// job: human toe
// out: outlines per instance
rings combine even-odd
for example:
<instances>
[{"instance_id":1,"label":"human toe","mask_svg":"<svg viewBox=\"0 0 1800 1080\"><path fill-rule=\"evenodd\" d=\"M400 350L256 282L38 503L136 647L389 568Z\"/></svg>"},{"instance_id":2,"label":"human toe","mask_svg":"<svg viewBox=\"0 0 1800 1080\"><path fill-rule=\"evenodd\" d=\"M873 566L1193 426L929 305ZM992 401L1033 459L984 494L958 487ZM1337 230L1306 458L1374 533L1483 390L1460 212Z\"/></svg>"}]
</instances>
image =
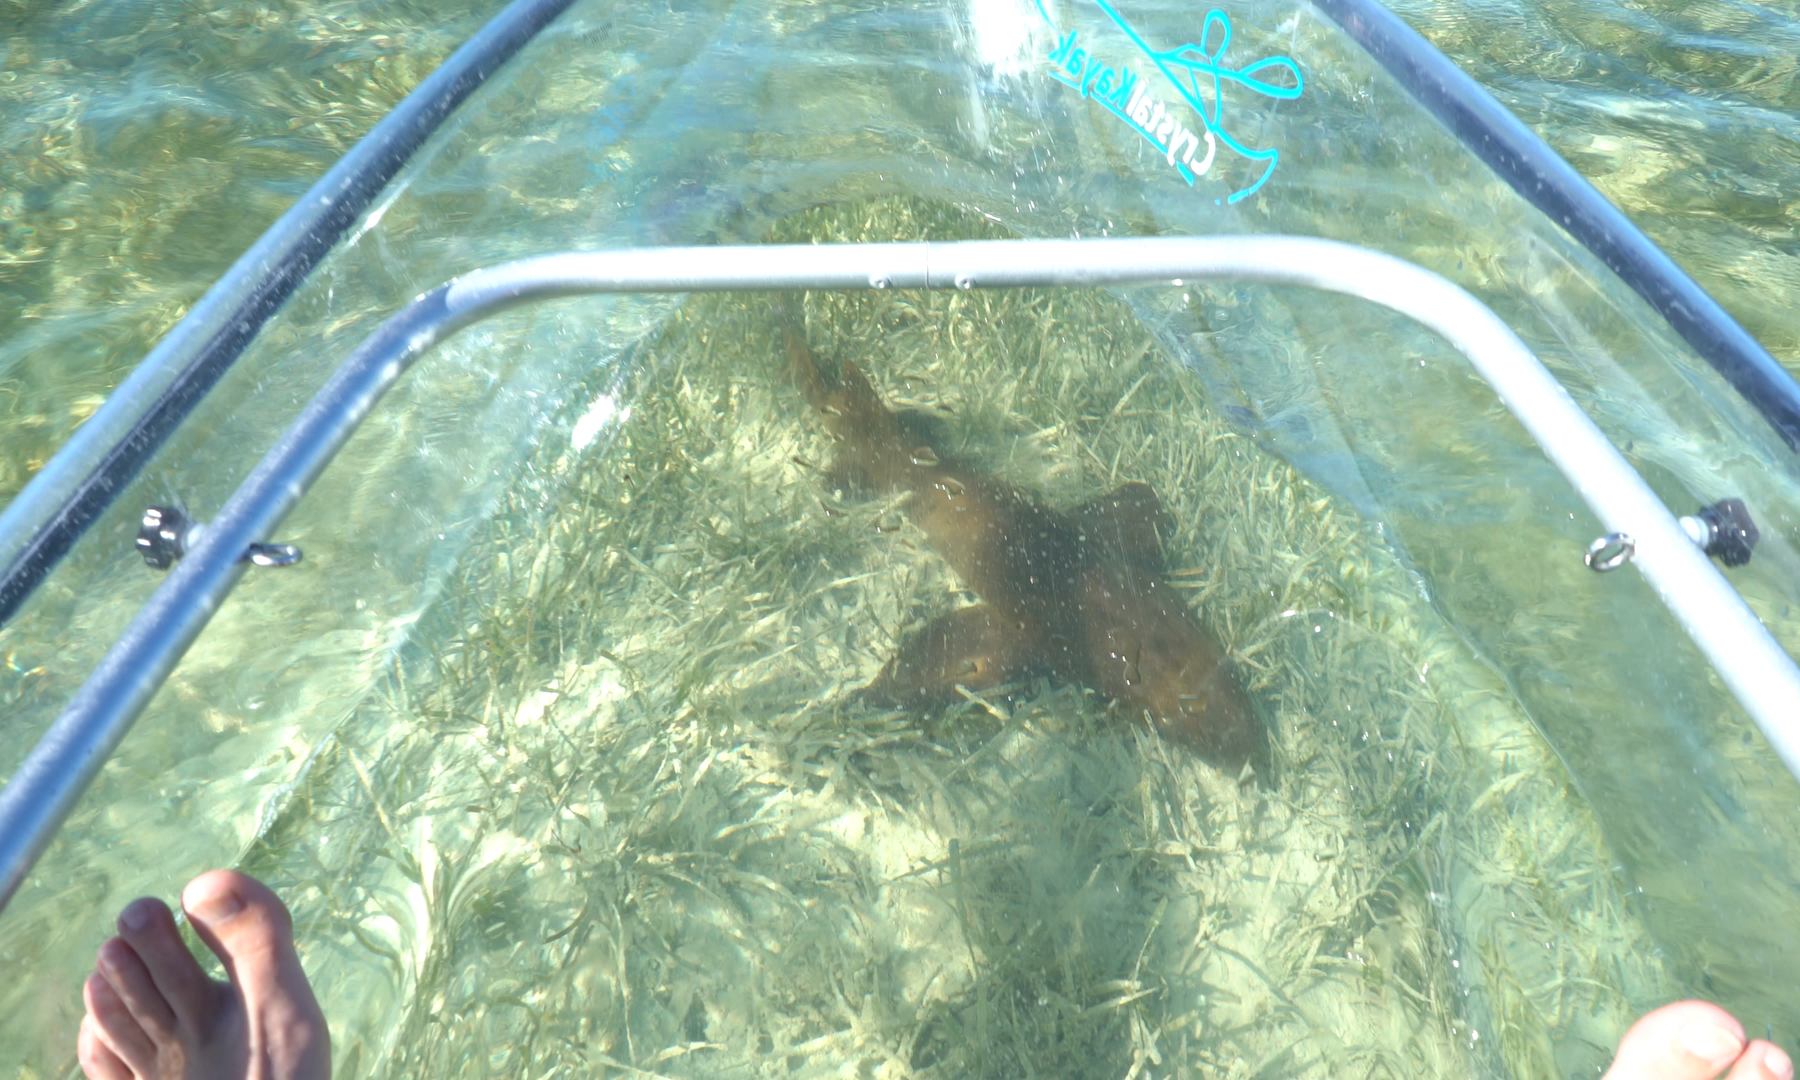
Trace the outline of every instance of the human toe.
<instances>
[{"instance_id":1,"label":"human toe","mask_svg":"<svg viewBox=\"0 0 1800 1080\"><path fill-rule=\"evenodd\" d=\"M89 976L83 986L86 1021L96 1039L133 1074L140 1076L155 1075L158 1057L156 1045L106 978L98 971Z\"/></svg>"},{"instance_id":2,"label":"human toe","mask_svg":"<svg viewBox=\"0 0 1800 1080\"><path fill-rule=\"evenodd\" d=\"M233 982L247 992L260 988L263 983L299 974L299 964L293 941L291 915L273 891L255 879L238 872L221 870L199 875L183 891L183 905L197 933L220 958Z\"/></svg>"},{"instance_id":3,"label":"human toe","mask_svg":"<svg viewBox=\"0 0 1800 1080\"><path fill-rule=\"evenodd\" d=\"M110 1048L100 1035L92 1014L83 1017L79 1032L77 1046L79 1064L88 1080L132 1080L131 1070Z\"/></svg>"},{"instance_id":4,"label":"human toe","mask_svg":"<svg viewBox=\"0 0 1800 1080\"><path fill-rule=\"evenodd\" d=\"M1622 1038L1616 1059L1602 1080L1714 1080L1746 1050L1742 1025L1721 1007L1698 1001L1686 1001L1664 1006L1641 1017ZM1734 1072L1732 1080L1740 1080Z\"/></svg>"},{"instance_id":5,"label":"human toe","mask_svg":"<svg viewBox=\"0 0 1800 1080\"><path fill-rule=\"evenodd\" d=\"M142 1030L155 1043L172 1040L177 1035L177 1019L169 1003L160 990L143 960L130 944L116 937L107 940L98 951L96 969Z\"/></svg>"},{"instance_id":6,"label":"human toe","mask_svg":"<svg viewBox=\"0 0 1800 1080\"><path fill-rule=\"evenodd\" d=\"M1744 1051L1737 1060L1726 1080L1792 1080L1794 1072L1792 1061L1785 1052L1771 1043L1763 1040L1754 1040Z\"/></svg>"},{"instance_id":7,"label":"human toe","mask_svg":"<svg viewBox=\"0 0 1800 1080\"><path fill-rule=\"evenodd\" d=\"M213 1011L216 990L182 939L168 906L155 898L142 898L127 906L118 918L119 936L137 956L179 1025L190 1030L201 1029L204 1018Z\"/></svg>"},{"instance_id":8,"label":"human toe","mask_svg":"<svg viewBox=\"0 0 1800 1080\"><path fill-rule=\"evenodd\" d=\"M291 915L273 891L253 878L233 871L212 871L197 878L184 890L183 904L196 931L221 959L241 1000L252 1032L251 1043L284 1062L278 1075L323 1076L329 1071L329 1039L322 1013L306 979L294 945Z\"/></svg>"}]
</instances>

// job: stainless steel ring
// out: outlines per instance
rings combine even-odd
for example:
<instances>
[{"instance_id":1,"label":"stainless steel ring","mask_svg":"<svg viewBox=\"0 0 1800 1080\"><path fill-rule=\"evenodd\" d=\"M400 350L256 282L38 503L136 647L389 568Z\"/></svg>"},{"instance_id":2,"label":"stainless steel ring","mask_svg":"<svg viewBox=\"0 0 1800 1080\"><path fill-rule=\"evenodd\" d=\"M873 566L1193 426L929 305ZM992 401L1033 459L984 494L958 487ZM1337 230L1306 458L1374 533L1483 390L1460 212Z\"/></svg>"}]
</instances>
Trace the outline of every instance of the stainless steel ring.
<instances>
[{"instance_id":1,"label":"stainless steel ring","mask_svg":"<svg viewBox=\"0 0 1800 1080\"><path fill-rule=\"evenodd\" d=\"M1635 543L1631 535L1621 532L1613 532L1597 538L1588 546L1584 558L1586 565L1597 573L1609 572L1618 568L1631 559L1635 551ZM1616 546L1616 551L1602 558L1603 553Z\"/></svg>"},{"instance_id":2,"label":"stainless steel ring","mask_svg":"<svg viewBox=\"0 0 1800 1080\"><path fill-rule=\"evenodd\" d=\"M245 556L250 562L259 567L284 567L293 565L301 561L302 553L298 547L290 544L255 544L248 549Z\"/></svg>"}]
</instances>

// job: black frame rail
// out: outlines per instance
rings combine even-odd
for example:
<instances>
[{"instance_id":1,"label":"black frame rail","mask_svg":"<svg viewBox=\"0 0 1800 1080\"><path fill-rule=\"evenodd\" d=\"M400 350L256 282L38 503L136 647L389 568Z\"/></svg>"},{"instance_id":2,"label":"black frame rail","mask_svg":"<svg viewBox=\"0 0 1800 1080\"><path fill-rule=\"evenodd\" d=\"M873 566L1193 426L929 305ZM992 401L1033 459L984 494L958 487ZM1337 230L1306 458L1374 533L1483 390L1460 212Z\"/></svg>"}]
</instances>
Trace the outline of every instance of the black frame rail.
<instances>
[{"instance_id":1,"label":"black frame rail","mask_svg":"<svg viewBox=\"0 0 1800 1080\"><path fill-rule=\"evenodd\" d=\"M1545 142L1429 41L1375 0L1311 0L1391 73L1408 91L1513 188L1597 256L1656 311L1770 423L1792 450L1800 451L1800 386L1772 355L1640 229Z\"/></svg>"},{"instance_id":2,"label":"black frame rail","mask_svg":"<svg viewBox=\"0 0 1800 1080\"><path fill-rule=\"evenodd\" d=\"M0 516L0 624L11 617L213 387L394 176L461 103L574 1L570 0L514 0L420 84L281 217L138 366Z\"/></svg>"}]
</instances>

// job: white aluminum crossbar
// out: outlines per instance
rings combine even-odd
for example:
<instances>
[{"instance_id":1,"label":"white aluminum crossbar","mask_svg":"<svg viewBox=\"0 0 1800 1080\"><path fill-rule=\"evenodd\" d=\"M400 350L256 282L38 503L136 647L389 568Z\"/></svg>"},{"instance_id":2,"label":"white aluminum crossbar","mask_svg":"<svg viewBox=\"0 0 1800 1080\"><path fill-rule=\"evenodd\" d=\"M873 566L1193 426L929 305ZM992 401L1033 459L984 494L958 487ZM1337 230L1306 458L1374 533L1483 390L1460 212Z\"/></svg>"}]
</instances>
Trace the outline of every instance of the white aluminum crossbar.
<instances>
[{"instance_id":1,"label":"white aluminum crossbar","mask_svg":"<svg viewBox=\"0 0 1800 1080\"><path fill-rule=\"evenodd\" d=\"M145 606L0 795L0 910L6 905L69 809L241 575L245 550L269 537L384 392L417 357L455 330L521 302L578 294L749 290L1129 285L1208 279L1309 287L1354 296L1394 309L1434 330L1467 357L1574 487L1606 530L1634 538L1636 566L1762 731L1790 771L1800 778L1800 670L1621 454L1506 324L1471 294L1435 273L1381 252L1313 237L1255 236L641 249L550 255L475 271L426 294L387 322L352 354L245 481Z\"/></svg>"}]
</instances>

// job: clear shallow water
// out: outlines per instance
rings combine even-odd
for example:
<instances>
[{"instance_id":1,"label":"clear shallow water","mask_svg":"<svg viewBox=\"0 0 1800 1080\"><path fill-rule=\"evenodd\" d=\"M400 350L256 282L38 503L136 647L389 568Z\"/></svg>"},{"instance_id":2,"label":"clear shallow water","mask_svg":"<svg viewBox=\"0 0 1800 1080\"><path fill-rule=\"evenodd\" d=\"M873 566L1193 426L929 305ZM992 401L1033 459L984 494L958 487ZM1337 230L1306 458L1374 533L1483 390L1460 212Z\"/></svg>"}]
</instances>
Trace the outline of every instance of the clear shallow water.
<instances>
[{"instance_id":1,"label":"clear shallow water","mask_svg":"<svg viewBox=\"0 0 1800 1080\"><path fill-rule=\"evenodd\" d=\"M1574 3L1397 4L1394 9L1474 75L1620 206L1791 370L1800 363L1800 327L1790 315L1800 279L1800 207L1793 192L1800 169L1800 86L1795 57L1800 44L1800 8L1780 3Z\"/></svg>"},{"instance_id":2,"label":"clear shallow water","mask_svg":"<svg viewBox=\"0 0 1800 1080\"><path fill-rule=\"evenodd\" d=\"M579 410L598 393L626 392L608 383L605 369L581 386L508 382L507 366L550 342L597 356L633 339L633 327L660 313L598 306L566 315L520 318L442 357L443 375L420 376L337 473L336 485L289 523L322 562L380 567L380 574L253 583L239 593L237 617L192 656L170 692L179 703L146 721L141 737L161 749L126 755L94 802L111 810L77 823L80 844L47 865L68 868L66 876L43 881L28 933L9 937L11 957L25 937L54 942L48 978L24 986L36 1006L30 1029L43 1034L27 1059L48 1068L57 1061L52 1034L67 1032L69 978L117 901L145 887L173 891L182 876L203 864L240 857L297 892L316 945L322 977L347 1018L345 1046L358 1046L350 1072L474 1060L477 1047L499 1072L532 1058L545 1044L533 1033L548 1024L563 1042L676 1072L709 1070L693 1044L717 1040L748 1068L750 1061L791 1060L790 1046L840 1062L860 1054L957 1072L999 1010L1027 999L1069 1003L1030 1023L1013 1013L1006 1028L1020 1040L990 1071L1007 1075L1009 1062L1046 1060L1033 1055L1081 1031L1092 1053L1084 1061L1148 1061L1150 1051L1175 1058L1166 1033L1187 1026L1190 1047L1229 1071L1231 1060L1271 1065L1332 1024L1330 1014L1306 1005L1280 1024L1252 1023L1263 1007L1280 1011L1301 987L1327 986L1320 995L1347 1016L1391 1018L1425 1032L1411 1042L1395 1033L1385 1043L1348 1049L1348 1057L1399 1053L1415 1072L1426 1061L1455 1061L1475 1051L1469 1031L1508 1032L1503 1062L1475 1054L1481 1069L1522 1068L1548 1052L1559 1064L1587 1062L1630 1010L1665 993L1664 950L1686 948L1676 961L1687 986L1755 999L1755 977L1684 939L1679 920L1659 927L1663 950L1636 946L1624 898L1637 884L1676 898L1683 892L1680 845L1659 862L1654 856L1671 839L1697 843L1716 833L1711 817L1740 822L1768 804L1755 774L1746 788L1741 768L1712 790L1688 834L1665 827L1642 839L1615 831L1608 837L1632 858L1635 877L1616 879L1591 819L1559 793L1568 789L1529 727L1517 715L1487 717L1480 703L1522 694L1560 749L1580 764L1612 750L1604 743L1584 746L1581 715L1554 700L1573 696L1586 708L1607 685L1517 685L1503 690L1473 673L1467 647L1432 629L1435 616L1416 601L1407 601L1406 567L1380 561L1378 544L1343 532L1355 486L1316 453L1308 464L1333 483L1338 503L1288 473L1233 474L1224 461L1161 460L1118 432L1069 434L1068 446L1138 455L1097 473L1077 462L1060 474L1027 445L1022 464L1037 488L1147 476L1170 498L1187 491L1197 500L1188 520L1203 522L1213 504L1239 507L1242 516L1185 541L1205 581L1201 607L1249 659L1277 654L1261 690L1299 733L1329 733L1336 708L1367 713L1376 725L1363 731L1378 736L1373 757L1359 758L1353 746L1299 742L1290 747L1299 760L1313 760L1273 802L1211 790L1208 778L1177 766L1150 776L1103 740L1095 751L1109 762L1099 773L1073 776L1059 738L1087 721L1052 696L1029 704L1026 736L1003 737L986 753L1008 762L998 773L985 766L980 741L996 733L975 723L969 735L937 731L955 753L972 755L968 769L951 769L949 807L919 808L919 789L947 781L898 752L880 768L913 769L907 778L877 777L874 803L832 781L835 760L858 760L912 729L814 730L805 708L795 717L777 703L838 698L840 686L816 684L818 671L837 672L833 680L880 661L880 649L849 639L818 641L820 627L838 626L825 610L808 610L812 588L830 587L843 572L810 583L783 548L784 524L807 522L807 478L769 472L793 440L806 438L798 420L717 372L755 371L761 356L753 306L704 308L707 323L739 327L732 345L710 345L704 330L695 341L678 338L658 355L690 358L693 401L651 398L637 404L642 437L658 431L646 415L684 431L686 439L637 451L638 457L604 457L594 465L601 473L569 472L572 467L552 442L533 463L548 480L469 484L512 457L511 439L534 440L536 413L518 401L533 394ZM721 23L704 7L646 14L640 24L608 27L590 20L586 37L562 43L557 64L521 79L454 140L445 162L416 180L384 224L297 305L293 320L276 328L265 356L284 361L223 389L228 407L203 421L178 454L202 460L265 430L366 325L370 313L467 266L548 247L698 236L761 239L761 222L800 208L767 184L746 215L725 185L713 186L704 160L710 151L680 141L684 120L678 108L658 110L661 94L675 100L732 66L672 75L647 34L690 20L695 33L719 34ZM1493 415L1494 430L1383 434L1383 424L1348 425L1364 490L1389 501L1388 524L1404 530L1414 558L1449 612L1474 628L1478 653L1505 673L1553 671L1588 619L1607 616L1589 598L1590 582L1552 561L1555 573L1542 574L1541 551L1566 547L1572 536L1532 522L1538 497L1523 484L1514 495L1492 490L1458 465L1485 460L1518 462L1516 442ZM1685 227L1711 239L1720 266L1740 267L1750 258L1775 268L1790 265L1767 215L1754 226L1671 197L1691 172L1678 167L1691 142L1714 131L1733 148L1717 158L1750 173L1757 159L1780 161L1793 145L1713 65L1672 53L1674 59L1605 65L1607 74L1697 88L1700 94L1646 94L1669 127L1617 106L1620 90L1559 83L1547 90L1542 73L1576 41L1600 55L1635 40L1622 32L1609 37L1578 12L1409 12L1451 48L1457 39L1492 49L1493 58L1458 56L1505 90L1504 72L1535 71L1534 81L1512 80L1539 95L1545 117L1564 107L1589 122L1565 124L1621 146L1608 191L1635 213L1645 204L1681 236ZM1290 305L1279 296L1214 289L1135 297L1136 316L1158 329L1162 346L1196 351L1189 359L1211 375L1209 392L1228 393L1231 378L1253 378L1236 358L1265 355L1272 363L1304 343L1317 353L1354 352L1360 340L1388 340L1427 373L1376 386L1335 385L1326 369L1313 376L1314 392L1344 403L1353 416L1374 402L1413 416L1492 415L1478 388L1472 390L1430 342L1350 305ZM174 190L117 216L112 246L64 241L54 258L29 245L47 227L56 204L19 202L20 266L57 265L79 287L60 290L19 276L31 327L51 337L16 333L8 341L90 342L87 373L106 386L155 332L138 328L139 338L117 329L128 312L172 310L195 295L250 236L221 242L212 268L158 276L167 257L149 238L222 235L234 215L207 215L213 230L172 228L192 190ZM1421 222L1397 209L1410 201L1369 163L1305 159L1284 163L1297 190L1340 191L1367 216L1329 222L1330 205L1286 211L1293 222L1319 219L1322 229L1355 236L1360 227L1445 268L1474 256L1487 259L1476 272L1501 293L1506 282L1548 273L1553 280L1579 280L1581 268L1532 251L1529 235L1515 246L1504 241L1505 217L1487 249L1437 251L1454 215L1432 207ZM1203 928L1181 906L1269 911L1263 925L1237 926L1230 918L1208 932L1249 958L1240 970L1183 970L1180 934L1147 954L1164 988L1144 999L1144 972L1119 958L1131 951L1110 937L1074 951L990 936L1025 910L1050 912L1058 934L1090 924L1079 880L1132 851L1197 860L1172 878L1148 867L1107 878L1119 890L1148 873L1158 887L1136 891L1123 907L1098 906L1095 925L1127 924L1147 942L1167 925L1197 940ZM371 51L370 27L403 26L412 12L363 8L318 19L289 13L253 56L312 55L303 84L318 87L314 112L334 118L348 101L371 122L405 87L382 85L379 46ZM644 536L627 543L603 543L591 549L601 568L562 568L559 557L589 548L553 539L603 526L614 514L559 520L554 510L571 490L589 492L597 506L636 497L631 480L642 472L623 463L648 460L654 475L706 477L707 484L749 475L743 489L784 493L751 517L774 534L746 532L730 523L692 518L691 492L666 509L674 516L637 523ZM75 597L35 625L55 627L56 638L15 633L5 643L16 657L6 688L22 719L53 711L81 666L43 655L53 643L80 657L111 638L117 607ZM805 161L810 154L857 155L858 143L812 134L806 109L854 107L853 80L838 97L820 93L818 69L777 75L716 102L751 116L760 101L796 102L796 118L788 147L727 121L711 134L762 159ZM252 207L258 197L272 204L262 221L280 208L269 194L282 180L253 169L256 149L290 145L273 134L294 119L265 97L249 94L222 113L251 118L238 129L222 128L215 198ZM750 901L710 909L707 897L736 897L746 882L772 881L798 908L813 904L860 924L855 947L833 959L782 966L764 955L768 943L794 939L799 924ZM27 465L80 417L79 370L61 382L46 350L19 357L16 402L32 409L6 432ZM1082 401L1098 401L1098 415L1109 415L1131 383L1092 368L1105 349L1050 351L1047 368L1078 418ZM755 657L787 657L795 649L734 641L726 631L742 606L774 605L807 645L812 675L756 668ZM1005 112L960 114L933 104L931 69L923 67L906 105L938 129L1003 147L1034 132L1008 130ZM886 987L865 986L861 1027L812 995L857 956L888 956L897 965L913 964ZM756 1034L744 1017L768 1012L769 997L734 998L692 966L780 973L797 983L778 1022ZM1018 437L1075 421L1045 408L1043 393L973 411L971 435ZM1402 772L1381 771L1420 746L1421 730L1457 733L1459 766L1416 793ZM914 347L920 392L966 403L989 392L974 375L980 368L947 373L934 367L945 346L932 339ZM1104 822L1105 843L1083 839L1082 815L1021 823L1017 807L1006 813L979 810L983 801L1011 794L1025 808L1079 803ZM957 348L981 348L983 323L951 308L923 304L918 323ZM185 160L170 142L194 126L178 115L163 143L116 170L100 201L116 208L130 178L154 174L158 151L168 149L167 161ZM1332 415L1300 407L1255 416L1266 439L1293 455L1297 431ZM968 231L966 219L922 227L916 214L873 211L859 232L855 221L820 226L852 238L881 235L880 226ZM1229 437L1181 388L1152 384L1144 400L1193 413L1200 444ZM147 483L191 494L218 489L228 477L209 475L205 467L161 466ZM455 1001L484 1017L483 1035L471 1042L433 1035L433 1019ZM148 29L111 31L122 42L208 41L181 12ZM304 650L276 651L249 665L234 638L280 624ZM66 109L74 158L85 176L105 173L82 110ZM1329 792L1376 789L1379 797L1351 798L1332 812L1332 828L1310 835L1283 815L1318 812ZM142 595L143 572L94 556L82 573L97 573L122 599ZM782 817L771 848L719 843L745 832L742 825L805 803L801 818ZM1324 646L1283 639L1284 611L1329 613ZM643 697L624 669L658 658L646 683L699 691L699 705ZM1430 857L1405 856L1408 815L1399 808L1442 819ZM1763 333L1781 353L1779 272L1747 291L1748 301L1768 301L1765 320L1776 330ZM831 883L890 890L896 880L931 884L919 894L851 904ZM818 33L846 48L863 39L855 13L818 15ZM1144 810L1140 816L1118 819L1116 790L1139 790L1162 797L1175 816ZM1418 703L1400 691L1404 672L1433 666L1452 683L1431 687L1436 699ZM560 635L597 623L642 627L638 641L546 637L551 625ZM115 304L117 290L90 294L109 267L124 275L114 279L154 298L148 310ZM1368 827L1341 876L1316 876L1339 858L1322 838ZM1025 197L983 206L1017 227L1046 228ZM1426 156L1434 181L1455 196L1468 178L1438 149ZM1664 692L1717 698L1691 669L1660 673ZM137 54L131 87L181 83L156 67L157 50ZM361 695L389 662L389 650L407 639L403 673L368 701ZM1306 379L1251 385L1248 396L1303 402ZM849 171L836 189L826 189L847 200L880 194L879 179ZM749 13L723 26L740 53L753 52L760 20ZM891 580L923 582L916 595L951 587L927 559ZM906 911L950 902L965 940ZM858 325L889 325L855 309L826 313L853 346ZM968 959L894 947L922 935L961 946ZM230 84L286 85L292 63L269 65ZM1598 404L1631 431L1643 403L1630 396ZM1233 892L1219 884L1245 873L1270 878L1261 898ZM1579 365L1579 348L1545 349L1576 381L1595 378ZM626 854L628 864L609 870L582 856L596 842ZM1258 530L1257 506L1288 506L1275 539ZM172 97L189 101L221 90L212 80L184 71L189 85ZM609 135L626 126L666 132L672 137L614 145ZM406 547L402 535L449 527L441 549ZM542 153L507 143L518 131L549 125ZM1243 868L1260 844L1300 866ZM1089 852L1068 863L1005 857L1005 851ZM586 212L570 191L610 197L624 212ZM123 869L144 850L167 860L147 879ZM698 609L669 610L667 593L713 584L693 600ZM1348 908L1305 916L1309 895L1334 894ZM1602 973L1607 954L1642 955L1646 967ZM1613 600L1625 625L1641 623L1641 595ZM827 554L845 538L808 537L795 556ZM723 937L693 941L683 960L682 935L703 923ZM1723 753L1709 728L1690 733L1701 754ZM1331 1069L1347 1059L1308 1050L1295 1060ZM1713 953L1741 961L1755 940L1722 943ZM1308 681L1307 672L1355 670L1333 686ZM506 452L477 453L483 435L503 432ZM1449 1000L1472 984L1482 993L1467 1013ZM1486 191L1470 188L1465 215L1479 221ZM1481 882L1523 881L1522 893L1486 893ZM720 655L750 665L744 680L722 673ZM1540 324L1549 314L1526 303L1507 314ZM1539 588L1521 602L1519 567L1537 575ZM243 49L243 37L220 38L218 63ZM481 972L517 960L518 973L498 983ZM1600 985L1608 996L1570 999L1566 987ZM1680 11L1662 17L1672 38L1689 32ZM901 603L905 595L872 593L858 607ZM1445 895L1458 897L1448 924L1432 914ZM1054 149L1067 152L1090 136L1060 133ZM1529 958L1546 948L1554 959L1549 971L1535 971ZM483 235L459 235L456 220L484 221ZM163 110L170 97L118 95ZM318 167L289 174L287 198ZM1344 93L1322 72L1315 89L1327 96ZM1663 132L1666 144L1647 152L1643 131ZM1722 974L1718 988L1693 981L1693 971ZM610 953L594 937L642 941L642 948L614 944ZM1460 982L1476 954L1486 977ZM635 810L621 821L606 807L623 799ZM942 971L946 989L932 998L929 971ZM1096 326L1121 318L1116 311L1088 311ZM805 888L772 869L805 869ZM343 687L341 700L319 700L319 686ZM748 558L742 581L725 581L737 559ZM1245 814L1253 821L1272 815L1264 832L1240 826ZM59 923L58 913L76 911L91 925ZM1248 1023L1253 1034L1236 1042L1221 1037ZM496 384L495 354L512 358L498 367L504 394L488 389ZM1508 523L1506 543L1494 547L1495 523ZM437 582L450 581L443 603L431 605ZM593 905L619 904L622 913L602 918ZM1669 447L1669 468L1680 475L1680 447ZM1407 701L1405 707L1370 707L1384 696ZM1197 324L1211 348L1186 343ZM95 189L63 185L75 203ZM1378 912L1357 906L1359 896L1379 897ZM1535 824L1509 834L1509 814ZM825 862L809 861L821 842L833 853ZM1156 911L1164 900L1178 911L1175 923ZM78 8L72 17L109 15L104 8ZM442 31L446 50L468 30ZM714 658L704 664L683 659L685 649ZM913 62L895 35L896 63ZM1076 215L1050 231L1091 224ZM652 901L640 916L630 912L634 898ZM358 536L344 532L343 521L366 524ZM1233 967L1218 950L1205 963ZM868 365L896 363L893 355L872 356ZM1738 309L1755 330L1755 306ZM1405 615L1377 617L1385 602ZM1531 37L1514 26L1542 29L1550 36ZM972 899L967 874L983 875ZM880 793L899 783L906 800ZM558 823L566 806L580 825ZM561 592L538 606L538 590ZM666 645L667 635L685 635L681 647ZM9 45L8 62L29 54ZM1548 902L1568 890L1582 899ZM1642 10L1618 13L1628 26ZM1744 235L1760 236L1760 246L1741 244ZM1427 1009L1404 1003L1418 997L1432 1003ZM471 415L492 417L492 424L469 423ZM763 445L771 461L758 462L756 448ZM970 902L992 904L970 916ZM575 972L558 984L551 971Z\"/></svg>"},{"instance_id":3,"label":"clear shallow water","mask_svg":"<svg viewBox=\"0 0 1800 1080\"><path fill-rule=\"evenodd\" d=\"M215 278L325 169L485 20L494 5L340 4L258 5L221 10L214 5L92 3L57 5L20 2L0 11L0 381L4 388L0 492L9 497Z\"/></svg>"}]
</instances>

